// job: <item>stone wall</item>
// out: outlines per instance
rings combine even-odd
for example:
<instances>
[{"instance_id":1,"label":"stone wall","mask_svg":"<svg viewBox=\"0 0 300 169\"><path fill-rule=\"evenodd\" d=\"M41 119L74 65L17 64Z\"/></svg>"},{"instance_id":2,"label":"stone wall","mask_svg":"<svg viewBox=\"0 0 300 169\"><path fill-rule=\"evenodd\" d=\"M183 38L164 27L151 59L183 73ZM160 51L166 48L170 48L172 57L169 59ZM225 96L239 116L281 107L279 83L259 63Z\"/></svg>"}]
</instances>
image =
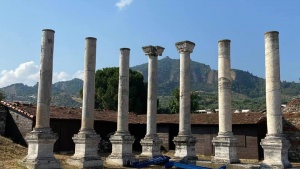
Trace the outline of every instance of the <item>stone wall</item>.
<instances>
[{"instance_id":1,"label":"stone wall","mask_svg":"<svg viewBox=\"0 0 300 169\"><path fill-rule=\"evenodd\" d=\"M9 113L7 115L7 122L6 127L5 136L10 138L15 142L26 146L27 144L24 138L25 138L26 134L32 131L33 125L33 119L30 118L24 115L23 114L11 109L8 110Z\"/></svg>"},{"instance_id":2,"label":"stone wall","mask_svg":"<svg viewBox=\"0 0 300 169\"><path fill-rule=\"evenodd\" d=\"M169 151L169 127L165 126L158 126L157 131L158 136L163 142L162 144L163 150L168 151Z\"/></svg>"},{"instance_id":3,"label":"stone wall","mask_svg":"<svg viewBox=\"0 0 300 169\"><path fill-rule=\"evenodd\" d=\"M294 161L299 161L300 159L300 113L284 113L283 125L283 129L284 133L286 136L290 141L291 145L288 152L289 160Z\"/></svg>"},{"instance_id":4,"label":"stone wall","mask_svg":"<svg viewBox=\"0 0 300 169\"><path fill-rule=\"evenodd\" d=\"M0 135L4 135L5 133L6 123L7 111L5 107L1 105L0 106Z\"/></svg>"}]
</instances>

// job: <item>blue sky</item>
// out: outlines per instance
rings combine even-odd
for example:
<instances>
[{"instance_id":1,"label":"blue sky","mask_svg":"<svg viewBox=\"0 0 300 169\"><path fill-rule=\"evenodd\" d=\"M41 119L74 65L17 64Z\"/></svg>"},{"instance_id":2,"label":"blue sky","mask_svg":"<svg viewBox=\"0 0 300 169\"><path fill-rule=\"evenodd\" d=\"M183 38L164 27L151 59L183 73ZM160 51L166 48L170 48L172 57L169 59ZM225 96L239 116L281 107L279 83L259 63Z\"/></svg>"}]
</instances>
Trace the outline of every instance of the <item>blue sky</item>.
<instances>
[{"instance_id":1,"label":"blue sky","mask_svg":"<svg viewBox=\"0 0 300 169\"><path fill-rule=\"evenodd\" d=\"M299 68L300 58L298 53L300 38L300 19L299 0L280 1L264 0L228 0L224 1L218 0L129 0L53 0L49 1L39 0L32 1L16 0L2 0L0 7L0 61L1 65L0 72L0 87L19 82L34 85L38 80L38 70L40 59L40 48L42 29L55 29L54 66L53 82L69 80L75 77L82 77L85 38L91 36L97 38L97 58L96 69L118 66L119 62L119 48L126 47L131 49L130 66L133 66L148 62L142 50L142 46L149 45L159 45L166 48L161 58L168 56L175 59L179 59L179 54L176 50L175 43L184 40L194 41L196 45L194 51L191 55L191 59L211 66L215 70L218 64L217 55L218 40L225 39L231 39L231 61L232 68L248 71L259 77L265 77L264 58L264 32L274 30L279 31L280 43L281 80L299 82L300 74Z\"/></svg>"}]
</instances>

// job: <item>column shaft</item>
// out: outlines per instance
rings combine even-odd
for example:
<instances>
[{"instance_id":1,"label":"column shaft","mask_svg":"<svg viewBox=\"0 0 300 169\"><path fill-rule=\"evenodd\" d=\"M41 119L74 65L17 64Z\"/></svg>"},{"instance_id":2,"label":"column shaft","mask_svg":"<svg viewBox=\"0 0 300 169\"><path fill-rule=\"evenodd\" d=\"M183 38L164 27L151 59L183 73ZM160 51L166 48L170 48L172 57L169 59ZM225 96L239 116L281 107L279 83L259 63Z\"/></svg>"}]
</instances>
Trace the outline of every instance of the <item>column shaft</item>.
<instances>
[{"instance_id":1,"label":"column shaft","mask_svg":"<svg viewBox=\"0 0 300 169\"><path fill-rule=\"evenodd\" d=\"M191 112L190 97L190 52L188 51L186 52L181 52L180 55L180 94L179 92L180 102L179 114L180 116L179 131L179 135L190 135L191 133L190 110Z\"/></svg>"},{"instance_id":2,"label":"column shaft","mask_svg":"<svg viewBox=\"0 0 300 169\"><path fill-rule=\"evenodd\" d=\"M269 32L265 34L265 56L266 78L266 97L267 119L267 123L268 135L278 136L282 134L282 118L281 105L280 82L280 72L279 49L279 41L278 32Z\"/></svg>"},{"instance_id":3,"label":"column shaft","mask_svg":"<svg viewBox=\"0 0 300 169\"><path fill-rule=\"evenodd\" d=\"M148 85L147 104L147 131L146 135L151 135L156 134L156 124L157 106L157 56L149 56L148 63Z\"/></svg>"},{"instance_id":4,"label":"column shaft","mask_svg":"<svg viewBox=\"0 0 300 169\"><path fill-rule=\"evenodd\" d=\"M118 97L118 110L117 129L117 133L129 132L128 131L128 115L129 107L128 109L129 91L129 59L130 49L128 48L121 48L120 51L120 57L119 74L119 78Z\"/></svg>"},{"instance_id":5,"label":"column shaft","mask_svg":"<svg viewBox=\"0 0 300 169\"><path fill-rule=\"evenodd\" d=\"M231 98L231 76L230 55L230 40L220 40L218 44L218 61L219 59L218 66L218 71L219 69L218 77L219 81L218 79L219 105L219 135L232 135L232 119Z\"/></svg>"},{"instance_id":6,"label":"column shaft","mask_svg":"<svg viewBox=\"0 0 300 169\"><path fill-rule=\"evenodd\" d=\"M84 78L83 93L83 97L82 114L81 131L90 130L94 130L94 114L95 108L94 104L95 94L95 73L96 53L96 43L97 39L95 38L86 38L85 47L84 70Z\"/></svg>"},{"instance_id":7,"label":"column shaft","mask_svg":"<svg viewBox=\"0 0 300 169\"><path fill-rule=\"evenodd\" d=\"M40 79L38 89L37 107L36 116L36 124L35 128L37 129L42 128L49 128L50 126L50 105L51 99L52 83L53 61L54 39L54 33L56 33L52 30L45 29L42 33L41 55L40 70Z\"/></svg>"}]
</instances>

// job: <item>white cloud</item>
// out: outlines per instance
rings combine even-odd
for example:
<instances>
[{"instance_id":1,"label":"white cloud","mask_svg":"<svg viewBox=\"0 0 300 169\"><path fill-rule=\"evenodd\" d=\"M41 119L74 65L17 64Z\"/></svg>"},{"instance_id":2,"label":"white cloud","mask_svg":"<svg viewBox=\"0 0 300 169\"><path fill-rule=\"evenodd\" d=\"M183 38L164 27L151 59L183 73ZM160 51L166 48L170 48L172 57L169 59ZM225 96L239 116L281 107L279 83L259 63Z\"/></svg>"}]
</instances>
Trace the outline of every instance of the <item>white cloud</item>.
<instances>
[{"instance_id":1,"label":"white cloud","mask_svg":"<svg viewBox=\"0 0 300 169\"><path fill-rule=\"evenodd\" d=\"M114 5L116 6L121 10L125 7L130 5L133 1L134 0L121 0Z\"/></svg>"},{"instance_id":2,"label":"white cloud","mask_svg":"<svg viewBox=\"0 0 300 169\"><path fill-rule=\"evenodd\" d=\"M22 83L31 86L35 85L39 80L39 66L32 61L28 61L30 62L21 63L15 70L2 70L0 73L0 88L3 87L16 83ZM78 78L83 79L83 70L79 70L72 75L71 75L63 71L61 72L54 72L53 74L52 83L54 83L60 81L65 81L70 80L74 78Z\"/></svg>"}]
</instances>

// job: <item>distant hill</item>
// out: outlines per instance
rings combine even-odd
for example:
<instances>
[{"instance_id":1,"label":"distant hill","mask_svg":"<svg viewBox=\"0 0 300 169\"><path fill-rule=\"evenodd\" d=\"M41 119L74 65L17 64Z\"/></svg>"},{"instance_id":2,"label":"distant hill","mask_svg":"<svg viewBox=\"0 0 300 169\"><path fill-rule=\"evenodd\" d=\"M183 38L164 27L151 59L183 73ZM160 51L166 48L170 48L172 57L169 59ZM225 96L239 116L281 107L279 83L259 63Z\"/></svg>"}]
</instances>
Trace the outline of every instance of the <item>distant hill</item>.
<instances>
[{"instance_id":1,"label":"distant hill","mask_svg":"<svg viewBox=\"0 0 300 169\"><path fill-rule=\"evenodd\" d=\"M256 76L247 71L232 69L231 75L232 79L232 88L233 94L239 98L260 98L265 96L265 79ZM81 107L81 100L79 96L79 90L82 89L83 81L79 79L73 79L73 80L54 83L52 87L52 100L51 104L56 106L77 107ZM177 87L179 87L180 59L173 59L166 57L158 61L158 93L160 96L167 95L171 95L172 90ZM193 61L191 61L191 90L196 91L203 91L217 95L218 89L218 71L210 68L210 66ZM36 100L38 87L38 83L31 87L20 83L16 83L0 89L4 92L8 101L27 101L36 104ZM282 99L288 100L300 94L300 83L282 81L281 85L282 95ZM148 63L138 65L131 68L142 73L146 82L148 78Z\"/></svg>"},{"instance_id":2,"label":"distant hill","mask_svg":"<svg viewBox=\"0 0 300 169\"><path fill-rule=\"evenodd\" d=\"M251 72L236 69L232 69L231 75L232 79L232 92L243 95L247 97L252 98L263 97L265 94L265 80L250 73ZM180 59L172 59L168 56L158 61L158 91L159 95L170 95L172 90L177 87L179 87ZM209 65L207 65L193 61L191 61L191 90L198 91L213 92L217 92L218 80L218 71L211 69ZM290 95L295 96L300 94L300 84L293 82L287 82L283 81L282 84L282 91L283 95ZM147 81L148 75L148 63L143 64L132 67L132 69L140 72L143 74L145 81Z\"/></svg>"},{"instance_id":3,"label":"distant hill","mask_svg":"<svg viewBox=\"0 0 300 169\"><path fill-rule=\"evenodd\" d=\"M51 105L59 106L76 107L80 107L81 105L79 94L79 90L82 89L83 85L83 81L80 79L75 78L75 79L68 81L58 82L53 84L52 87L52 94ZM0 89L5 93L5 100L10 101L15 101L28 102L36 105L38 88L38 83L31 87L23 84L21 83L16 83Z\"/></svg>"}]
</instances>

